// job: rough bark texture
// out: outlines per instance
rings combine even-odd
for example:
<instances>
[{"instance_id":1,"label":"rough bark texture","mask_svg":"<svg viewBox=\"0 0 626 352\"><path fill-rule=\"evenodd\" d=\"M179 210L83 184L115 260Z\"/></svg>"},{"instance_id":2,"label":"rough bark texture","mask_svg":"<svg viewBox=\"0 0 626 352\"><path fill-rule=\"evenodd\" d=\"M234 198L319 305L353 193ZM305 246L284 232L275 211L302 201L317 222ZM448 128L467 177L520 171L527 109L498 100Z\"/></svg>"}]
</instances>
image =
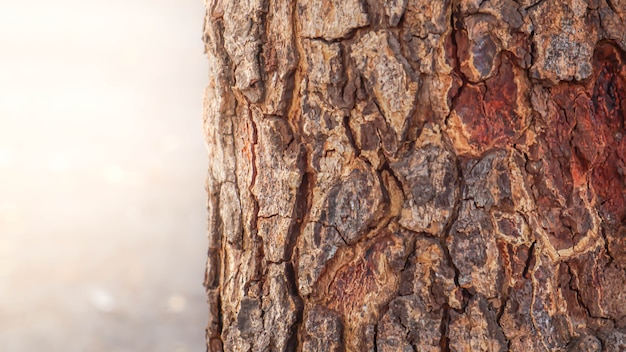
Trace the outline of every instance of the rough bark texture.
<instances>
[{"instance_id":1,"label":"rough bark texture","mask_svg":"<svg viewBox=\"0 0 626 352\"><path fill-rule=\"evenodd\" d=\"M205 283L211 312L206 345L213 351L626 351L626 140L625 135L626 87L626 0L208 0L204 37L210 66L204 123L210 159L208 180L209 254Z\"/></svg>"}]
</instances>

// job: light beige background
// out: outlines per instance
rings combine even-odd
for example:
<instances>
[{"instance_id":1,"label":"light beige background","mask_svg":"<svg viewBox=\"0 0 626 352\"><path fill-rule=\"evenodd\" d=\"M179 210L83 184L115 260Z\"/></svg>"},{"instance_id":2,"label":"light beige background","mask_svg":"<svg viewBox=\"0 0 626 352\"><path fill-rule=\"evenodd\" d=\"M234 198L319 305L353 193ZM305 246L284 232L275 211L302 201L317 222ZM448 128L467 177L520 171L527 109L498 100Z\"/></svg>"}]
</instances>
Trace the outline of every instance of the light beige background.
<instances>
[{"instance_id":1,"label":"light beige background","mask_svg":"<svg viewBox=\"0 0 626 352\"><path fill-rule=\"evenodd\" d=\"M201 129L201 104L207 68L201 39L203 15L203 0L92 0L20 1L0 0L0 352L56 351L203 351L207 312L202 284L206 250L206 213L204 183L206 156Z\"/></svg>"}]
</instances>

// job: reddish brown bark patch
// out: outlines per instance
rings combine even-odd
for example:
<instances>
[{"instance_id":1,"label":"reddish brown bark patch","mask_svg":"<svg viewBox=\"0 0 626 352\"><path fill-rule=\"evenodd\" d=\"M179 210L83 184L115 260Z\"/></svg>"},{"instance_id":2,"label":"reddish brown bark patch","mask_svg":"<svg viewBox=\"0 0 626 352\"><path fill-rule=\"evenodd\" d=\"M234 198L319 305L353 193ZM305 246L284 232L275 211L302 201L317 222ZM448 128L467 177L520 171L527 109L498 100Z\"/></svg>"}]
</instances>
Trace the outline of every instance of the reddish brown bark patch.
<instances>
[{"instance_id":1,"label":"reddish brown bark patch","mask_svg":"<svg viewBox=\"0 0 626 352\"><path fill-rule=\"evenodd\" d=\"M624 137L624 130L626 106L626 69L623 58L615 47L609 44L603 44L597 48L594 57L594 72L596 76L591 99L594 113L592 117L595 124L595 133L601 137L605 144L602 161L592 172L592 182L597 194L606 220L610 223L623 223L626 219L626 199L624 174L626 170L626 141Z\"/></svg>"},{"instance_id":2,"label":"reddish brown bark patch","mask_svg":"<svg viewBox=\"0 0 626 352\"><path fill-rule=\"evenodd\" d=\"M477 156L490 149L503 147L514 141L526 128L530 114L528 98L528 85L524 72L513 64L508 54L502 54L497 74L481 83L475 84L468 83L460 89L458 96L453 102L453 110L447 124L455 143L455 147L460 154L468 154Z\"/></svg>"},{"instance_id":3,"label":"reddish brown bark patch","mask_svg":"<svg viewBox=\"0 0 626 352\"><path fill-rule=\"evenodd\" d=\"M538 188L541 194L537 197L537 204L543 216L543 227L547 230L552 244L556 250L573 248L592 226L590 215L585 203L588 194L580 191L586 187L589 169L596 163L603 147L603 141L593 132L589 98L582 86L564 84L552 89L553 104L550 110L550 116L546 122L548 126L543 137L544 144L540 147L540 156L544 164L544 172Z\"/></svg>"},{"instance_id":4,"label":"reddish brown bark patch","mask_svg":"<svg viewBox=\"0 0 626 352\"><path fill-rule=\"evenodd\" d=\"M587 182L587 174L590 173L592 186L598 198L597 203L600 207L606 220L610 223L622 222L626 217L626 195L624 191L624 178L626 151L626 140L624 140L624 115L626 103L626 69L620 54L613 45L607 43L599 45L596 50L593 61L594 73L587 86L567 84L563 83L551 91L557 109L553 110L550 129L545 139L548 145L547 155L553 156L558 160L551 160L547 174L553 175L556 187L564 194L571 193L571 187L585 186ZM558 175L564 175L561 180Z\"/></svg>"},{"instance_id":5,"label":"reddish brown bark patch","mask_svg":"<svg viewBox=\"0 0 626 352\"><path fill-rule=\"evenodd\" d=\"M543 91L547 98L543 117L535 127L538 142L531 157L540 161L542 165L540 174L535 180L537 192L535 198L542 220L542 226L547 231L550 242L557 251L572 248L577 252L576 247L590 232L599 233L598 220L593 209L597 208L604 221L604 225L612 234L626 219L626 198L624 178L626 150L626 142L624 138L624 107L626 103L626 73L621 52L613 44L601 43L596 49L593 59L593 73L588 81L577 83L564 82ZM536 100L543 99L537 94ZM593 247L590 242L587 247Z\"/></svg>"}]
</instances>

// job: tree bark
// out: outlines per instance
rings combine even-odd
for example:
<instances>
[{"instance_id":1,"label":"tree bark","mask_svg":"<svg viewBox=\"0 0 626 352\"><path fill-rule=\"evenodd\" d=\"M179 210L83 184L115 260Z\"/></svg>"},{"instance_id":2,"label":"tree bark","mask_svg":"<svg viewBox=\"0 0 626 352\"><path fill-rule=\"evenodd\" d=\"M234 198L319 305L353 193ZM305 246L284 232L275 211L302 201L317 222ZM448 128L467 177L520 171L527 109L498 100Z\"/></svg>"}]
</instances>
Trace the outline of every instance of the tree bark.
<instances>
[{"instance_id":1,"label":"tree bark","mask_svg":"<svg viewBox=\"0 0 626 352\"><path fill-rule=\"evenodd\" d=\"M209 63L209 85L205 93L204 126L210 160L208 176L209 246L205 283L210 309L207 346L212 351L626 351L626 145L625 130L626 92L626 0L208 0L204 36Z\"/></svg>"}]
</instances>

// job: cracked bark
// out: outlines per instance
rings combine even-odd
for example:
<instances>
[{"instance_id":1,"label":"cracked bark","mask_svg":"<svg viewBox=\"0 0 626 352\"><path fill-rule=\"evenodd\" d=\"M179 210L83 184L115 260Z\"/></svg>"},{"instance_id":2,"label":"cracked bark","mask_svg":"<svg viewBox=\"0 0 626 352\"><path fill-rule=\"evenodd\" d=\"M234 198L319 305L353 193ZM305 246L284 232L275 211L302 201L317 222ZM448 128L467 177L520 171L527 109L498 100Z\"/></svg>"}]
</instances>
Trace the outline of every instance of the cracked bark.
<instances>
[{"instance_id":1,"label":"cracked bark","mask_svg":"<svg viewBox=\"0 0 626 352\"><path fill-rule=\"evenodd\" d=\"M209 245L205 283L209 306L208 351L626 351L626 100L626 2L597 0L207 0L204 38L209 64L209 85L205 92L204 127L209 155L208 177Z\"/></svg>"}]
</instances>

